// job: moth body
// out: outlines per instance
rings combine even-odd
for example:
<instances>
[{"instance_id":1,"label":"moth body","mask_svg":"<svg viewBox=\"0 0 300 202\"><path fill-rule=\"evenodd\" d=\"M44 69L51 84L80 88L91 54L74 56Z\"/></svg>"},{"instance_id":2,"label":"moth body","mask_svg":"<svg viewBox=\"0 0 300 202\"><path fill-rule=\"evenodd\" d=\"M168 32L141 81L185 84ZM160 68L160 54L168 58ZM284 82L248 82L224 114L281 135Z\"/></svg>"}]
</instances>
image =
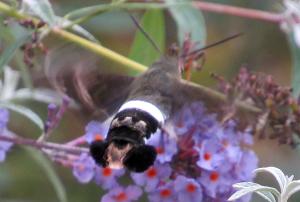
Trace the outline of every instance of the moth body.
<instances>
[{"instance_id":1,"label":"moth body","mask_svg":"<svg viewBox=\"0 0 300 202\"><path fill-rule=\"evenodd\" d=\"M153 64L149 69L149 70L142 74L131 83L128 98L115 115L112 121L106 138L104 142L94 142L91 146L91 153L98 164L105 167L107 166L111 168L121 168L125 167L132 171L139 172L145 171L148 168L153 164L156 157L156 151L153 146L145 144L145 140L149 139L152 135L171 113L174 94L174 84L177 83L180 78L180 72L177 66L176 60L173 58L162 58L161 60Z\"/></svg>"}]
</instances>

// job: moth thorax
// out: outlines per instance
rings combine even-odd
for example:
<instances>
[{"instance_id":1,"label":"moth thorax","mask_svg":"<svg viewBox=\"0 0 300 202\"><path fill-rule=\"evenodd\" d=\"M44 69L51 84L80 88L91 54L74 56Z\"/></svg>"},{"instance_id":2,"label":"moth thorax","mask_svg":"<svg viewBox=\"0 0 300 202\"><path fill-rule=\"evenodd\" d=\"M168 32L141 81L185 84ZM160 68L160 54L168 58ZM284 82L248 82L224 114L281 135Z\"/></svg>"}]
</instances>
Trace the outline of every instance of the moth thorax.
<instances>
[{"instance_id":1,"label":"moth thorax","mask_svg":"<svg viewBox=\"0 0 300 202\"><path fill-rule=\"evenodd\" d=\"M121 111L129 110L129 109L141 111L151 116L151 118L158 122L159 124L163 124L166 118L165 114L162 111L159 107L149 102L141 100L130 100L122 105L119 110L118 113L123 112Z\"/></svg>"}]
</instances>

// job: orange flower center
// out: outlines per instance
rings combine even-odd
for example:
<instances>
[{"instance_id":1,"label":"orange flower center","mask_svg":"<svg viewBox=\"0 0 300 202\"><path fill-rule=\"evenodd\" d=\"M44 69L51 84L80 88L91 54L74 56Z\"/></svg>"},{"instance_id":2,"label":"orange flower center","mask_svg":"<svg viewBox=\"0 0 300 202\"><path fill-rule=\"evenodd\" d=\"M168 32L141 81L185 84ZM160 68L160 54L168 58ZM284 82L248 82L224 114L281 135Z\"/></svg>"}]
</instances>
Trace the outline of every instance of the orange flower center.
<instances>
[{"instance_id":1,"label":"orange flower center","mask_svg":"<svg viewBox=\"0 0 300 202\"><path fill-rule=\"evenodd\" d=\"M167 189L164 189L160 191L160 193L161 197L166 198L170 196L171 194L171 190Z\"/></svg>"},{"instance_id":2,"label":"orange flower center","mask_svg":"<svg viewBox=\"0 0 300 202\"><path fill-rule=\"evenodd\" d=\"M208 161L211 160L211 154L207 152L205 153L204 154L204 160Z\"/></svg>"},{"instance_id":3,"label":"orange flower center","mask_svg":"<svg viewBox=\"0 0 300 202\"><path fill-rule=\"evenodd\" d=\"M110 177L112 173L112 169L107 167L105 168L103 168L102 171L103 176L108 177L109 175Z\"/></svg>"},{"instance_id":4,"label":"orange flower center","mask_svg":"<svg viewBox=\"0 0 300 202\"><path fill-rule=\"evenodd\" d=\"M166 151L163 150L165 149L161 147L156 147L156 150L158 154L162 154Z\"/></svg>"},{"instance_id":5,"label":"orange flower center","mask_svg":"<svg viewBox=\"0 0 300 202\"><path fill-rule=\"evenodd\" d=\"M102 141L103 139L102 135L98 134L97 133L94 137L94 141Z\"/></svg>"},{"instance_id":6,"label":"orange flower center","mask_svg":"<svg viewBox=\"0 0 300 202\"><path fill-rule=\"evenodd\" d=\"M225 148L227 148L229 146L229 142L227 140L223 140L222 143Z\"/></svg>"},{"instance_id":7,"label":"orange flower center","mask_svg":"<svg viewBox=\"0 0 300 202\"><path fill-rule=\"evenodd\" d=\"M210 175L210 179L213 183L214 182L218 181L219 177L219 173L215 171L213 171Z\"/></svg>"},{"instance_id":8,"label":"orange flower center","mask_svg":"<svg viewBox=\"0 0 300 202\"><path fill-rule=\"evenodd\" d=\"M157 176L157 170L156 169L152 167L153 168L148 169L147 174L147 175L149 178L153 178Z\"/></svg>"},{"instance_id":9,"label":"orange flower center","mask_svg":"<svg viewBox=\"0 0 300 202\"><path fill-rule=\"evenodd\" d=\"M79 170L80 171L82 171L80 172L84 171L85 167L83 164L81 164L78 166Z\"/></svg>"},{"instance_id":10,"label":"orange flower center","mask_svg":"<svg viewBox=\"0 0 300 202\"><path fill-rule=\"evenodd\" d=\"M186 190L191 193L192 193L196 191L196 187L193 183L189 183L188 185L187 183Z\"/></svg>"},{"instance_id":11,"label":"orange flower center","mask_svg":"<svg viewBox=\"0 0 300 202\"><path fill-rule=\"evenodd\" d=\"M120 193L115 197L116 201L123 201L127 200L127 196L125 192L122 192Z\"/></svg>"}]
</instances>

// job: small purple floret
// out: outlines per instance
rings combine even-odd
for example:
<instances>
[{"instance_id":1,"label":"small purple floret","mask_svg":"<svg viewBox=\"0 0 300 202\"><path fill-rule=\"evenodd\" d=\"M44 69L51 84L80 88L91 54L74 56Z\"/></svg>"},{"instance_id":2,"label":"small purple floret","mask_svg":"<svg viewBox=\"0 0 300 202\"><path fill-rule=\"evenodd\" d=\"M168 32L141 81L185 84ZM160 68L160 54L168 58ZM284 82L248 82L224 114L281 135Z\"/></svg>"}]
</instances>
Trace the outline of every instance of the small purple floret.
<instances>
[{"instance_id":1,"label":"small purple floret","mask_svg":"<svg viewBox=\"0 0 300 202\"><path fill-rule=\"evenodd\" d=\"M7 125L9 120L9 111L6 109L1 109L0 107L0 135L5 136L10 136L13 134L7 129ZM12 147L13 143L4 141L0 141L0 162L3 162L6 158L6 154L8 150Z\"/></svg>"},{"instance_id":2,"label":"small purple floret","mask_svg":"<svg viewBox=\"0 0 300 202\"><path fill-rule=\"evenodd\" d=\"M155 146L157 153L157 161L161 163L170 162L172 159L173 155L177 153L178 148L177 147L177 143L175 139L173 138L171 138L166 134L160 131L159 131L154 134L151 137L147 142L147 144Z\"/></svg>"},{"instance_id":3,"label":"small purple floret","mask_svg":"<svg viewBox=\"0 0 300 202\"><path fill-rule=\"evenodd\" d=\"M73 162L73 174L80 183L87 183L91 181L95 175L95 163L94 161L88 154L84 153L82 154L81 154L79 158Z\"/></svg>"},{"instance_id":4,"label":"small purple floret","mask_svg":"<svg viewBox=\"0 0 300 202\"><path fill-rule=\"evenodd\" d=\"M178 202L194 202L195 200L200 201L202 201L202 189L199 183L194 179L188 178L184 176L177 176L177 177L174 182L174 188L178 196Z\"/></svg>"},{"instance_id":5,"label":"small purple floret","mask_svg":"<svg viewBox=\"0 0 300 202\"><path fill-rule=\"evenodd\" d=\"M146 187L145 188L145 191L150 192L156 189L160 183L169 178L171 174L171 169L168 164L160 164L158 163L148 169L143 173L131 173L131 176L133 180L137 185Z\"/></svg>"},{"instance_id":6,"label":"small purple floret","mask_svg":"<svg viewBox=\"0 0 300 202\"><path fill-rule=\"evenodd\" d=\"M112 169L108 167L105 168L101 167L97 167L96 169L95 178L95 182L104 189L110 189L118 186L118 184L117 179L123 175L124 175L125 172L124 169Z\"/></svg>"},{"instance_id":7,"label":"small purple floret","mask_svg":"<svg viewBox=\"0 0 300 202\"><path fill-rule=\"evenodd\" d=\"M172 202L177 201L177 198L176 193L174 189L174 182L172 181L170 181L165 184L158 187L157 189L150 193L148 195L149 202Z\"/></svg>"},{"instance_id":8,"label":"small purple floret","mask_svg":"<svg viewBox=\"0 0 300 202\"><path fill-rule=\"evenodd\" d=\"M138 186L134 186L122 187L120 186L113 189L112 189L106 194L102 197L101 202L126 202L137 201L142 194L142 190Z\"/></svg>"},{"instance_id":9,"label":"small purple floret","mask_svg":"<svg viewBox=\"0 0 300 202\"><path fill-rule=\"evenodd\" d=\"M86 142L90 144L94 141L97 140L101 140L105 139L106 136L108 132L109 127L103 123L98 121L92 121L88 123L88 124L85 128L85 136Z\"/></svg>"}]
</instances>

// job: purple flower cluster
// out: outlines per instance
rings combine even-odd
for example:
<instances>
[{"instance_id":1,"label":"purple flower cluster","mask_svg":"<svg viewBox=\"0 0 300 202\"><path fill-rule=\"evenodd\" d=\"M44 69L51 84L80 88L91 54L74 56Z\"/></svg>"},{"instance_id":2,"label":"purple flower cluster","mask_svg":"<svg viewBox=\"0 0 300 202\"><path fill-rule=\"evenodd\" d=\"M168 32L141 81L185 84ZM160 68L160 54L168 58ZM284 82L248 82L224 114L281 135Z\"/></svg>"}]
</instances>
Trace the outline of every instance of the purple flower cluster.
<instances>
[{"instance_id":1,"label":"purple flower cluster","mask_svg":"<svg viewBox=\"0 0 300 202\"><path fill-rule=\"evenodd\" d=\"M48 111L47 120L45 121L44 130L47 135L49 135L49 133L57 127L65 112L70 102L70 98L64 95L61 106L59 108L57 105L53 104L49 104L48 107Z\"/></svg>"},{"instance_id":2,"label":"purple flower cluster","mask_svg":"<svg viewBox=\"0 0 300 202\"><path fill-rule=\"evenodd\" d=\"M174 173L178 172L183 174L188 177L193 178L199 183L202 188L204 201L226 201L233 191L232 184L241 181L251 181L253 177L252 172L257 166L258 160L254 152L249 149L253 142L250 128L243 131L239 131L236 126L236 122L231 120L221 126L215 115L205 113L205 109L201 103L194 103L188 108L184 108L174 119L174 131L178 138L178 145L179 151L173 159L177 160L172 162ZM248 198L244 198L243 201L248 201ZM189 128L184 127L189 124Z\"/></svg>"},{"instance_id":3,"label":"purple flower cluster","mask_svg":"<svg viewBox=\"0 0 300 202\"><path fill-rule=\"evenodd\" d=\"M143 193L146 194L150 202L170 202L176 201L180 202L201 201L210 202L215 201L219 202L226 201L229 196L233 193L232 184L242 181L251 181L253 177L251 173L257 166L258 161L254 152L248 148L253 144L250 128L240 132L236 126L236 122L231 120L222 125L217 119L216 115L207 113L202 103L195 103L188 107L185 107L176 114L165 129L154 134L151 137L147 142L155 147L158 155L155 164L143 173L130 173L130 177L135 185L125 187L119 184L118 179L124 175L124 170L113 170L109 168L96 167L92 159L86 155L82 155L78 160L74 162L74 174L80 182L87 183L93 178L99 186L108 191L102 198L102 202L112 201L113 202L123 202L136 201ZM94 140L104 139L108 128L99 122L92 121L87 125L85 137L88 144ZM249 197L239 200L244 202L249 201Z\"/></svg>"},{"instance_id":4,"label":"purple flower cluster","mask_svg":"<svg viewBox=\"0 0 300 202\"><path fill-rule=\"evenodd\" d=\"M6 109L0 108L0 135L3 136L7 136L11 135L7 128L7 124L9 120L9 111ZM0 141L0 162L3 162L5 160L7 151L10 149L13 144L13 143L10 142Z\"/></svg>"}]
</instances>

